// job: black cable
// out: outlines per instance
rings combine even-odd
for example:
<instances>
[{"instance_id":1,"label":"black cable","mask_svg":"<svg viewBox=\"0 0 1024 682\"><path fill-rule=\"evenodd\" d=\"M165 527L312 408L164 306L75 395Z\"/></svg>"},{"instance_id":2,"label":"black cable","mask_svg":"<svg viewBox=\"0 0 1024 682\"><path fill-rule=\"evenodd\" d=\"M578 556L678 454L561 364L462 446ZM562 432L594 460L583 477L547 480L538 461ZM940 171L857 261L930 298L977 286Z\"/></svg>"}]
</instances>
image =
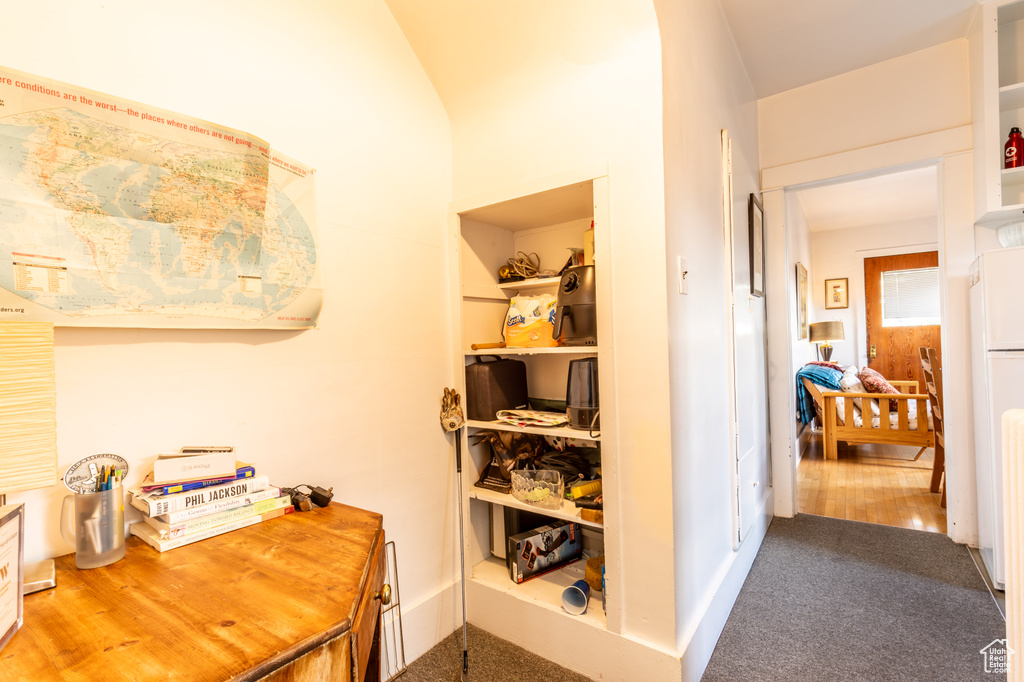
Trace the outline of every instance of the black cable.
<instances>
[{"instance_id":1,"label":"black cable","mask_svg":"<svg viewBox=\"0 0 1024 682\"><path fill-rule=\"evenodd\" d=\"M299 484L290 488L282 488L283 493L291 495L294 508L298 511L310 511L313 504L320 507L324 507L328 505L333 497L333 486L325 491L322 487L306 484ZM308 494L298 490L301 487L306 487L310 491Z\"/></svg>"}]
</instances>

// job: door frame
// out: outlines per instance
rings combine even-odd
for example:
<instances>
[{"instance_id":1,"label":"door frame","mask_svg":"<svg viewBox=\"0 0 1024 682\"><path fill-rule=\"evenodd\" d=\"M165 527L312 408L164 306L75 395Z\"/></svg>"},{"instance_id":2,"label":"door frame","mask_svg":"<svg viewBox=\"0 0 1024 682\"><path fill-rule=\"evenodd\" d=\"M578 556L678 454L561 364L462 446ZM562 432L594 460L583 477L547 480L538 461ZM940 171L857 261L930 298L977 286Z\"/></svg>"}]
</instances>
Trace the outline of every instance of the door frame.
<instances>
[{"instance_id":1,"label":"door frame","mask_svg":"<svg viewBox=\"0 0 1024 682\"><path fill-rule=\"evenodd\" d=\"M788 246L786 194L800 187L935 165L938 187L938 220L937 233L940 271L941 339L944 355L946 407L950 428L946 428L947 535L956 542L977 546L977 494L975 486L972 392L970 367L967 271L974 257L974 228L972 150L971 126L952 129L762 170L762 192L765 214L766 244L766 281L768 304L773 310L786 310L787 315L775 314L768 326L770 377L770 430L775 489L775 515L792 518L797 512L796 468L799 460L795 392L795 371L792 348L795 337L795 286Z\"/></svg>"}]
</instances>

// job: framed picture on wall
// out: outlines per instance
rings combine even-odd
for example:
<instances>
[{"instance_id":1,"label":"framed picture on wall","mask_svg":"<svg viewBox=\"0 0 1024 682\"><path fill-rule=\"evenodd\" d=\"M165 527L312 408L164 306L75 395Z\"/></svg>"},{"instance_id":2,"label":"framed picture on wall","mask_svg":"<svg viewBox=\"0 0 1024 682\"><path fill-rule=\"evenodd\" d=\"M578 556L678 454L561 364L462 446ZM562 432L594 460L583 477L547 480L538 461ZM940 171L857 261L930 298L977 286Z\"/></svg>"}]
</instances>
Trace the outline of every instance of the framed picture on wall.
<instances>
[{"instance_id":1,"label":"framed picture on wall","mask_svg":"<svg viewBox=\"0 0 1024 682\"><path fill-rule=\"evenodd\" d=\"M750 253L750 295L760 297L764 297L764 250L763 227L763 208L755 194L750 193L748 204L748 210Z\"/></svg>"},{"instance_id":2,"label":"framed picture on wall","mask_svg":"<svg viewBox=\"0 0 1024 682\"><path fill-rule=\"evenodd\" d=\"M848 298L848 278L842 278L840 279L829 279L825 280L825 309L844 309L849 307Z\"/></svg>"},{"instance_id":3,"label":"framed picture on wall","mask_svg":"<svg viewBox=\"0 0 1024 682\"><path fill-rule=\"evenodd\" d=\"M798 339L804 339L808 338L808 322L807 309L808 277L806 268L799 261L796 265L796 281L797 305Z\"/></svg>"}]
</instances>

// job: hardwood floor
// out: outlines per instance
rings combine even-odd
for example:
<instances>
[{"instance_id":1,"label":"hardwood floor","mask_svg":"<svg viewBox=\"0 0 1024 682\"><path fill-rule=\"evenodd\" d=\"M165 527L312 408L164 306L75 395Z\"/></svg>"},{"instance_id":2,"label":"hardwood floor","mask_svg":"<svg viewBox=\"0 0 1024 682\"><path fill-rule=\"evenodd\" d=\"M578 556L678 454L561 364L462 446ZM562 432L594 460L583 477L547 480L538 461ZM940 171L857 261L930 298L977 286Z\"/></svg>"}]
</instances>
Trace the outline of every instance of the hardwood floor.
<instances>
[{"instance_id":1,"label":"hardwood floor","mask_svg":"<svg viewBox=\"0 0 1024 682\"><path fill-rule=\"evenodd\" d=\"M912 460L919 449L910 447L872 444L851 446L839 442L839 460L824 461L821 435L811 435L810 443L798 467L798 512L803 513L943 533L947 531L946 510L939 506L940 493L930 493L929 488L934 449L928 448L917 461Z\"/></svg>"}]
</instances>

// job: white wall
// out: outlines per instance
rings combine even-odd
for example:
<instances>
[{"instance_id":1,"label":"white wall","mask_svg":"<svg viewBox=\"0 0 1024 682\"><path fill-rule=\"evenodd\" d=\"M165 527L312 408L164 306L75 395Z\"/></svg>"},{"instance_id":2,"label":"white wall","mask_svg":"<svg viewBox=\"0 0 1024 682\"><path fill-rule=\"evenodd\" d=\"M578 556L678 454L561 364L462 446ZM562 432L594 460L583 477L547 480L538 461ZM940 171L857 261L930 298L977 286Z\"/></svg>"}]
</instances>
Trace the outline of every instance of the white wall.
<instances>
[{"instance_id":1,"label":"white wall","mask_svg":"<svg viewBox=\"0 0 1024 682\"><path fill-rule=\"evenodd\" d=\"M759 101L760 149L761 168L768 168L965 125L971 121L968 93L968 44L966 39L958 39L944 44L784 92Z\"/></svg>"},{"instance_id":2,"label":"white wall","mask_svg":"<svg viewBox=\"0 0 1024 682\"><path fill-rule=\"evenodd\" d=\"M621 585L617 585L622 634L651 646L673 650L675 642L674 624L672 502L667 373L667 323L665 315L664 182L662 166L661 49L654 10L649 0L587 2L587 43L598 48L584 60L565 48L566 36L579 36L576 18L545 2L494 11L511 34L524 37L516 44L501 43L509 52L495 67L504 70L445 102L452 123L453 193L458 200L601 162L608 162L611 203L611 243L615 325L616 446L619 464Z\"/></svg>"},{"instance_id":3,"label":"white wall","mask_svg":"<svg viewBox=\"0 0 1024 682\"><path fill-rule=\"evenodd\" d=\"M814 266L812 281L813 304L812 321L839 320L843 322L845 340L833 343L833 360L843 365L867 366L863 261L864 257L937 250L937 216L930 216L907 221L874 224L839 230L818 231L811 234L812 262ZM847 278L849 308L825 310L825 279Z\"/></svg>"},{"instance_id":4,"label":"white wall","mask_svg":"<svg viewBox=\"0 0 1024 682\"><path fill-rule=\"evenodd\" d=\"M810 226L795 194L787 193L787 204L786 211L787 223L786 238L791 269L790 275L794 284L794 295L790 298L793 309L793 318L791 348L793 365L797 369L807 362L815 359L814 347L809 341L809 335L799 339L797 331L797 309L799 292L795 290L797 279L797 264L802 265L807 270L808 284L807 318L808 324L815 319L812 315L813 305L811 285L816 275L815 271Z\"/></svg>"},{"instance_id":5,"label":"white wall","mask_svg":"<svg viewBox=\"0 0 1024 682\"><path fill-rule=\"evenodd\" d=\"M415 610L458 574L452 456L437 421L442 388L450 380L445 221L450 192L450 136L445 111L382 0L335 3L299 0L284 5L268 0L180 1L172 5L115 0L84 2L41 0L7 6L0 34L0 64L257 134L285 153L317 169L319 247L326 301L318 329L309 332L56 329L59 471L85 455L108 451L124 456L133 468L128 483L138 482L157 453L189 444L230 444L276 484L310 483L334 487L335 500L383 513L389 539L397 540L410 657L452 631L455 611ZM72 551L58 536L57 515L64 487L11 498L28 501L28 561Z\"/></svg>"},{"instance_id":6,"label":"white wall","mask_svg":"<svg viewBox=\"0 0 1024 682\"><path fill-rule=\"evenodd\" d=\"M763 299L748 300L747 196L759 188L757 101L718 2L709 0L681 3L656 1L662 34L665 93L666 254L669 268L668 299L673 471L677 639L680 650L685 648L684 679L699 679L767 523L762 516L739 552L733 552L732 481L729 437L727 260L723 229L722 157L720 131L727 128L732 141L737 352L738 364L746 370L738 381L739 413L760 419L764 409ZM763 462L766 445L763 420L751 426L749 418L740 428L741 452L752 447ZM687 260L689 293L681 296L676 289L675 270L678 255Z\"/></svg>"},{"instance_id":7,"label":"white wall","mask_svg":"<svg viewBox=\"0 0 1024 682\"><path fill-rule=\"evenodd\" d=\"M797 406L796 399L795 373L808 362L816 359L815 348L809 341L809 335L798 339L798 310L800 294L797 283L797 264L802 264L807 271L808 284L807 316L808 324L815 319L813 315L812 284L816 275L813 258L810 226L796 193L787 192L785 196L785 234L788 262L785 284L790 294L787 298L790 323L787 330L790 359L789 370L786 374L790 404ZM796 411L787 411L787 424L796 444L792 454L797 466L806 449L811 432L808 426L800 422Z\"/></svg>"}]
</instances>

